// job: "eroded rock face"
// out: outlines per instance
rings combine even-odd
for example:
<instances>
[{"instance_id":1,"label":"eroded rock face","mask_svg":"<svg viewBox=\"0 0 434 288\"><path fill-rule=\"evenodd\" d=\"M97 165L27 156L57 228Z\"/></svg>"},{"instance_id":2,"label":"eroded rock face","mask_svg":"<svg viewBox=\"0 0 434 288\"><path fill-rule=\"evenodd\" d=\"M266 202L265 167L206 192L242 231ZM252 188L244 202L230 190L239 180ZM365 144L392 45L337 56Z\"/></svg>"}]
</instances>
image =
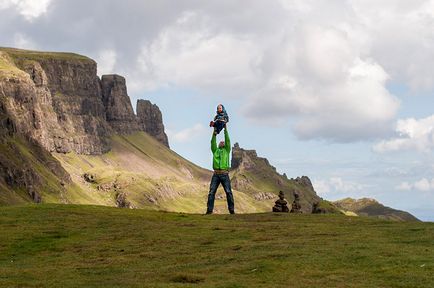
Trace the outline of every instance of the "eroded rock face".
<instances>
[{"instance_id":1,"label":"eroded rock face","mask_svg":"<svg viewBox=\"0 0 434 288\"><path fill-rule=\"evenodd\" d=\"M101 79L102 96L102 100L105 107L106 119L109 124L116 133L121 134L130 134L139 131L139 126L131 104L130 98L127 93L125 78L118 75L103 75Z\"/></svg>"},{"instance_id":2,"label":"eroded rock face","mask_svg":"<svg viewBox=\"0 0 434 288\"><path fill-rule=\"evenodd\" d=\"M111 132L110 128L105 120L105 111L102 101L99 80L96 74L96 64L92 59L85 60L54 58L42 58L37 61L19 58L10 67L16 67L16 73L4 76L0 81L0 86L4 99L3 103L7 108L10 116L14 121L16 128L20 133L29 137L42 145L47 151L64 153L72 151L81 154L101 154L110 150L109 136Z\"/></svg>"},{"instance_id":3,"label":"eroded rock face","mask_svg":"<svg viewBox=\"0 0 434 288\"><path fill-rule=\"evenodd\" d=\"M294 181L302 186L303 186L312 190L314 190L311 180L306 176L300 176L302 177L298 177L292 180L294 180Z\"/></svg>"},{"instance_id":4,"label":"eroded rock face","mask_svg":"<svg viewBox=\"0 0 434 288\"><path fill-rule=\"evenodd\" d=\"M257 166L265 166L270 168L276 172L276 168L269 163L268 159L262 157L258 157L256 150L248 150L241 148L238 143L235 143L232 149L231 169L235 169L240 168L247 170L251 170Z\"/></svg>"},{"instance_id":5,"label":"eroded rock face","mask_svg":"<svg viewBox=\"0 0 434 288\"><path fill-rule=\"evenodd\" d=\"M164 130L164 127L162 119L162 114L158 106L154 104L147 100L138 99L137 104L136 108L137 112L137 116L140 129L149 134L155 138L169 148L168 138Z\"/></svg>"}]
</instances>

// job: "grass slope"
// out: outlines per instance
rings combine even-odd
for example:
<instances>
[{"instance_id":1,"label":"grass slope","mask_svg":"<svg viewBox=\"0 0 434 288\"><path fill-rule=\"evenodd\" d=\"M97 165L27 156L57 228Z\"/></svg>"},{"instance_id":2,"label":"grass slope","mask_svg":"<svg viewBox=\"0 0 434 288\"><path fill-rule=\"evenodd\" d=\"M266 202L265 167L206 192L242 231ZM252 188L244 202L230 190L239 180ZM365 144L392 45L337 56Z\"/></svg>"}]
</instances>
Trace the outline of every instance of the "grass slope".
<instances>
[{"instance_id":1,"label":"grass slope","mask_svg":"<svg viewBox=\"0 0 434 288\"><path fill-rule=\"evenodd\" d=\"M93 204L115 206L116 195L122 192L127 194L127 198L135 208L157 209L167 211L198 213L204 212L206 208L206 201L212 172L202 168L190 162L166 147L152 137L142 131L131 135L114 135L111 140L112 150L108 153L101 155L79 155L74 153L62 154L53 154L69 173L75 184L88 195L92 195L94 199ZM236 210L241 213L246 212L257 212L270 211L272 203L255 200L251 195L238 191L234 191ZM221 185L217 194L221 196L216 200L215 213L227 213L226 202ZM95 176L94 184L86 182L82 176L87 172ZM79 198L74 198L69 203L84 204L90 203Z\"/></svg>"},{"instance_id":2,"label":"grass slope","mask_svg":"<svg viewBox=\"0 0 434 288\"><path fill-rule=\"evenodd\" d=\"M347 217L340 215L249 214L239 215L200 215L124 209L96 206L44 204L40 205L0 207L0 287L434 287L434 223L408 222L394 222L362 217Z\"/></svg>"}]
</instances>

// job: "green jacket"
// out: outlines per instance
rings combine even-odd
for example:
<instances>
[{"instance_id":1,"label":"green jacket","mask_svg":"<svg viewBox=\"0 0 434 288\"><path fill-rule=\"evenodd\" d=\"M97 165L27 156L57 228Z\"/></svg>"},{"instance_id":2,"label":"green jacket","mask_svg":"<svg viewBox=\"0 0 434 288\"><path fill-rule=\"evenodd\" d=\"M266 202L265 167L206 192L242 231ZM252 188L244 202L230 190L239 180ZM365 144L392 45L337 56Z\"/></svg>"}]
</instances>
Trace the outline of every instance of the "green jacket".
<instances>
[{"instance_id":1,"label":"green jacket","mask_svg":"<svg viewBox=\"0 0 434 288\"><path fill-rule=\"evenodd\" d=\"M225 141L225 146L222 148L218 148L216 140L216 136L213 132L213 135L211 141L211 150L213 154L213 169L216 170L229 170L230 166L229 162L231 146L229 135L226 128L224 129Z\"/></svg>"}]
</instances>

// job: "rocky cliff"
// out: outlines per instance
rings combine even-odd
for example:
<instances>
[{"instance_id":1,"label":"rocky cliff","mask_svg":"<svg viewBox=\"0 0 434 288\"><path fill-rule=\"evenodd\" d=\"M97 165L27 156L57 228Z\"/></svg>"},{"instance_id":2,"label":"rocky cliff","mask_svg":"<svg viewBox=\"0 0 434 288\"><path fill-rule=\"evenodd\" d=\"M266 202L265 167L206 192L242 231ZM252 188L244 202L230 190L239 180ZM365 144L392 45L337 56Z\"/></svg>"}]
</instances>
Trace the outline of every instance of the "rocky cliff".
<instances>
[{"instance_id":1,"label":"rocky cliff","mask_svg":"<svg viewBox=\"0 0 434 288\"><path fill-rule=\"evenodd\" d=\"M97 75L97 63L91 59L80 55L69 53L62 53L40 52L6 48L0 48L0 65L2 77L0 81L0 90L5 99L5 104L17 127L18 131L39 143L48 151L66 153L72 151L81 154L102 154L110 150L109 136L113 134L128 134L142 130L149 133L168 146L167 137L164 132L161 113L157 106L148 102L140 107L139 119L134 114L130 99L128 95L124 78L118 75L103 75L101 81Z\"/></svg>"},{"instance_id":2,"label":"rocky cliff","mask_svg":"<svg viewBox=\"0 0 434 288\"><path fill-rule=\"evenodd\" d=\"M164 130L164 127L162 119L162 114L160 110L157 105L153 104L150 101L141 99L137 101L137 108L136 106L138 120L140 129L145 132L149 134L165 145L167 147L169 147L168 138Z\"/></svg>"},{"instance_id":3,"label":"rocky cliff","mask_svg":"<svg viewBox=\"0 0 434 288\"><path fill-rule=\"evenodd\" d=\"M2 95L0 95L0 205L5 204L17 204L32 201L38 203L44 200L41 195L40 191L44 190L47 197L62 194L66 191L65 187L71 183L69 175L52 155L38 144L31 139L26 138L19 134L16 125L12 119L5 103L7 99Z\"/></svg>"},{"instance_id":4,"label":"rocky cliff","mask_svg":"<svg viewBox=\"0 0 434 288\"><path fill-rule=\"evenodd\" d=\"M146 125L146 131L157 131L156 138L164 132L161 113L156 105L151 105L153 110L141 112L141 127L133 110L126 86L124 78L118 75L103 75L101 81L97 75L97 63L90 58L72 53L61 53L32 51L9 48L0 48L0 189L0 203L19 203L29 198L37 203L42 200L41 192L53 201L71 201L64 194L70 187L71 177L49 152L67 153L72 152L84 155L102 155L111 149L111 137L115 134L128 134L138 132ZM74 191L79 193L80 189L75 186ZM157 118L154 110L158 110ZM87 202L94 203L89 198ZM168 145L166 136L165 143Z\"/></svg>"},{"instance_id":5,"label":"rocky cliff","mask_svg":"<svg viewBox=\"0 0 434 288\"><path fill-rule=\"evenodd\" d=\"M134 113L130 98L127 93L127 89L124 77L117 75L103 75L101 79L102 99L105 108L106 118L107 121L114 131L119 134L130 134L140 130L136 116ZM161 123L162 126L162 119L160 119Z\"/></svg>"},{"instance_id":6,"label":"rocky cliff","mask_svg":"<svg viewBox=\"0 0 434 288\"><path fill-rule=\"evenodd\" d=\"M288 202L290 205L294 200L294 193L298 194L300 198L301 209L303 213L330 212L336 212L337 210L318 196L315 191L310 180L307 176L298 177L294 179L288 179L285 174L282 175L277 172L275 167L271 165L267 159L258 156L256 150L247 150L240 147L238 143L235 143L232 149L231 171L232 183L234 189L251 193L258 201L271 200L277 200L278 191L283 191Z\"/></svg>"}]
</instances>

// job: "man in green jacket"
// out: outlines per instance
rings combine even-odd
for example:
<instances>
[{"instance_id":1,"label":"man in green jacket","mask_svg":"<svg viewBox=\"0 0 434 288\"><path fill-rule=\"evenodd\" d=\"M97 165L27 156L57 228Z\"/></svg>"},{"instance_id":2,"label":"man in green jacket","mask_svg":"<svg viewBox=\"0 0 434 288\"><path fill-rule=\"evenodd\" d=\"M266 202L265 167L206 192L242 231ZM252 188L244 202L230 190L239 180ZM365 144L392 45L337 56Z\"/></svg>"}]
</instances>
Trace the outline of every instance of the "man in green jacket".
<instances>
[{"instance_id":1,"label":"man in green jacket","mask_svg":"<svg viewBox=\"0 0 434 288\"><path fill-rule=\"evenodd\" d=\"M228 209L231 214L235 214L234 207L234 202L229 175L229 158L231 147L230 140L226 125L225 124L224 131L225 141L221 141L217 147L216 139L216 135L214 132L211 141L211 150L213 154L213 165L214 173L211 180L210 187L207 204L207 210L206 214L212 214L214 208L215 194L219 185L221 183L223 187L226 194Z\"/></svg>"}]
</instances>

